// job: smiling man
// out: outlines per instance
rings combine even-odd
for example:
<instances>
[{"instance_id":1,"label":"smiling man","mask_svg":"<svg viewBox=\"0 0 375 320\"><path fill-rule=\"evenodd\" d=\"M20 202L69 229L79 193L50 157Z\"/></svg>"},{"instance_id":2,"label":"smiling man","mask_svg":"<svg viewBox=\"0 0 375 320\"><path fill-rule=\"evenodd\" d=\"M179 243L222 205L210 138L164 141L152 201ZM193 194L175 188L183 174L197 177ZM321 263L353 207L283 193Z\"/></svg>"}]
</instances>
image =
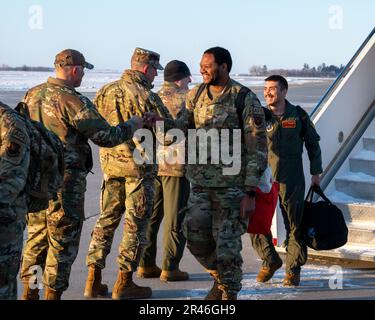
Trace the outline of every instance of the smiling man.
<instances>
[{"instance_id":1,"label":"smiling man","mask_svg":"<svg viewBox=\"0 0 375 320\"><path fill-rule=\"evenodd\" d=\"M300 282L300 272L307 259L307 248L301 239L301 225L303 210L305 190L305 181L302 161L303 143L307 150L310 162L311 185L320 185L320 175L322 171L322 162L319 142L320 138L307 114L301 107L292 105L286 98L288 87L287 79L278 75L273 75L265 79L264 92L264 97L272 116L267 124L267 129L269 160L273 174L273 179L279 183L280 187L279 194L280 206L287 234L286 239L286 273L283 286L298 286ZM272 235L252 235L251 238L253 246L263 260L263 265L257 277L257 282L265 282L271 279L276 270L282 266L282 262L272 243Z\"/></svg>"},{"instance_id":2,"label":"smiling man","mask_svg":"<svg viewBox=\"0 0 375 320\"><path fill-rule=\"evenodd\" d=\"M242 272L241 268L242 262L241 251L242 247L241 236L246 231L249 215L253 213L255 205L255 189L267 165L267 148L264 113L257 97L251 90L232 80L229 75L232 65L232 60L229 51L220 47L215 47L205 51L202 58L200 68L204 83L193 89L187 96L186 109L194 115L194 127L198 130L213 131L229 130L231 135L229 141L229 145L220 147L228 147L230 151L238 141L233 141L233 130L241 130L243 137L241 145L241 169L239 173L230 175L225 175L223 170L228 166L223 163L215 164L208 155L206 164L187 164L187 177L192 184L192 188L186 212L183 229L187 242L187 247L199 262L213 277L215 281L212 288L206 297L207 300L237 300L237 294L241 289ZM213 148L217 147L211 139L209 147ZM201 147L200 140L197 149Z\"/></svg>"}]
</instances>

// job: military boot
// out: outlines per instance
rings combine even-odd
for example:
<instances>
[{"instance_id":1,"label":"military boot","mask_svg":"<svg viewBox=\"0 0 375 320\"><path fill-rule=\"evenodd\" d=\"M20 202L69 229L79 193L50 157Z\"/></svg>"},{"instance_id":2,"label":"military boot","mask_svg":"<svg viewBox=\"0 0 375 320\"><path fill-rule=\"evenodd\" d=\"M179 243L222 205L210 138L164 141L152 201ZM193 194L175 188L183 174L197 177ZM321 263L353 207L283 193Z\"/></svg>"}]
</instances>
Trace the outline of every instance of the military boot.
<instances>
[{"instance_id":1,"label":"military boot","mask_svg":"<svg viewBox=\"0 0 375 320\"><path fill-rule=\"evenodd\" d=\"M138 286L133 282L132 278L133 272L127 272L120 270L115 284L113 290L112 295L112 299L116 300L139 299L145 299L151 297L152 293L151 288Z\"/></svg>"},{"instance_id":2,"label":"military boot","mask_svg":"<svg viewBox=\"0 0 375 320\"><path fill-rule=\"evenodd\" d=\"M87 280L84 292L84 296L87 298L95 298L99 296L107 296L108 294L108 289L107 285L101 283L102 277L101 273L101 269L94 265L90 265L89 267Z\"/></svg>"},{"instance_id":3,"label":"military boot","mask_svg":"<svg viewBox=\"0 0 375 320\"><path fill-rule=\"evenodd\" d=\"M160 279L162 281L185 281L189 279L189 274L186 272L180 271L179 269L175 269L177 270L169 271L164 270L161 272Z\"/></svg>"},{"instance_id":4,"label":"military boot","mask_svg":"<svg viewBox=\"0 0 375 320\"><path fill-rule=\"evenodd\" d=\"M287 287L294 286L299 286L300 282L300 274L286 273L285 277L283 281L283 286Z\"/></svg>"},{"instance_id":5,"label":"military boot","mask_svg":"<svg viewBox=\"0 0 375 320\"><path fill-rule=\"evenodd\" d=\"M282 266L282 261L281 259L278 263L271 265L268 267L263 266L259 272L256 278L256 281L261 283L269 281L273 276L276 271Z\"/></svg>"},{"instance_id":6,"label":"military boot","mask_svg":"<svg viewBox=\"0 0 375 320\"><path fill-rule=\"evenodd\" d=\"M57 291L51 288L47 287L45 287L45 291L44 298L46 300L61 300L62 291Z\"/></svg>"},{"instance_id":7,"label":"military boot","mask_svg":"<svg viewBox=\"0 0 375 320\"><path fill-rule=\"evenodd\" d=\"M210 270L209 272L214 279L214 283L213 286L204 299L205 300L221 300L223 292L219 289L218 276L219 278L218 272L215 270Z\"/></svg>"},{"instance_id":8,"label":"military boot","mask_svg":"<svg viewBox=\"0 0 375 320\"><path fill-rule=\"evenodd\" d=\"M162 271L159 267L155 265L156 266L144 267L138 267L137 276L139 278L159 278L162 272Z\"/></svg>"},{"instance_id":9,"label":"military boot","mask_svg":"<svg viewBox=\"0 0 375 320\"><path fill-rule=\"evenodd\" d=\"M29 279L24 279L23 282L23 287L24 289L21 298L21 300L38 300L40 299L39 294L39 290L38 288L34 289L31 289L29 286Z\"/></svg>"}]
</instances>

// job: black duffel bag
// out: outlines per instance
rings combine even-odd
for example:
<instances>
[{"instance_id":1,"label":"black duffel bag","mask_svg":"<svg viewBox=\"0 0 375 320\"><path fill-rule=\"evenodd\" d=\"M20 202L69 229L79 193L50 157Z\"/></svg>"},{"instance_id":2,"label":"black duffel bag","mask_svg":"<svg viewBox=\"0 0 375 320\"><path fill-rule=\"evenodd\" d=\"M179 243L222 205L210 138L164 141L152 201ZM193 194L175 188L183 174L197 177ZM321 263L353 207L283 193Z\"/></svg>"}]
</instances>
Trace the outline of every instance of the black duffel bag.
<instances>
[{"instance_id":1,"label":"black duffel bag","mask_svg":"<svg viewBox=\"0 0 375 320\"><path fill-rule=\"evenodd\" d=\"M330 201L324 194L319 186L312 186L309 191L305 200L302 224L302 237L307 246L315 250L329 250L338 248L346 244L348 236L348 230L341 210ZM325 201L320 201L313 203L312 201L314 193L320 196Z\"/></svg>"}]
</instances>

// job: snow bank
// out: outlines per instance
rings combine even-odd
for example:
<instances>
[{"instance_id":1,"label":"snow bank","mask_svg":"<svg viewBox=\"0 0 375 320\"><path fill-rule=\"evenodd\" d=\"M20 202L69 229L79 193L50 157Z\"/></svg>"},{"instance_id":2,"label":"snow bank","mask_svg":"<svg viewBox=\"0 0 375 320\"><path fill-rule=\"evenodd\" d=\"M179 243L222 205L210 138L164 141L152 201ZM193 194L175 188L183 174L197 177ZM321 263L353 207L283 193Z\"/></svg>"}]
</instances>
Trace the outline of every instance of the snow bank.
<instances>
[{"instance_id":1,"label":"snow bank","mask_svg":"<svg viewBox=\"0 0 375 320\"><path fill-rule=\"evenodd\" d=\"M48 77L53 76L54 72L35 72L13 71L0 71L0 91L25 91L37 85L46 81ZM95 92L100 89L103 85L116 80L120 78L122 74L122 71L117 71L97 70L91 71L87 70L82 85L78 90L82 92ZM255 77L239 75L233 75L232 78L246 86L251 87L263 87L265 77ZM321 78L299 78L289 77L287 79L290 85L300 85L308 83L319 83L328 80ZM163 82L163 73L161 73L155 78L154 89L158 90L161 86ZM202 79L201 75L192 75L192 80L191 87L195 86L196 84L201 83Z\"/></svg>"}]
</instances>

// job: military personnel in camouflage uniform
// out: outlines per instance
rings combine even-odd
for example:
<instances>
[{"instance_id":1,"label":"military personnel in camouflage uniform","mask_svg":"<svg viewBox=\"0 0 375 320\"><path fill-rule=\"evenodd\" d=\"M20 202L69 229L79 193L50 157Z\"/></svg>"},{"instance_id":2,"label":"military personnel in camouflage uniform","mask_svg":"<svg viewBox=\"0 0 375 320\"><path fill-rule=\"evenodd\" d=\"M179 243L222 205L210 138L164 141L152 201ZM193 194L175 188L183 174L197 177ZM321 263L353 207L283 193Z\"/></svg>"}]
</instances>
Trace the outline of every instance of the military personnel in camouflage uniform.
<instances>
[{"instance_id":1,"label":"military personnel in camouflage uniform","mask_svg":"<svg viewBox=\"0 0 375 320\"><path fill-rule=\"evenodd\" d=\"M138 286L132 281L133 273L137 268L144 247L147 243L145 233L148 221L152 212L154 192L154 179L157 172L156 164L137 164L134 159L133 152L140 145L134 139L115 148L101 148L100 153L100 161L104 175L101 198L101 214L94 228L86 262L89 269L84 296L89 297L96 297L100 292L101 269L105 268L105 259L110 251L115 231L120 222L122 216L125 212L124 234L119 250L117 261L120 268L117 280L112 292L112 299L125 299L146 298L152 295L151 288ZM153 82L158 70L163 69L159 62L159 54L146 49L136 48L131 61L131 70L126 70L121 79L105 86L96 94L95 103L100 113L113 125L123 122L133 115L141 116L147 112L154 112L165 119L165 131L176 124L158 95L152 92Z\"/></svg>"},{"instance_id":2,"label":"military personnel in camouflage uniform","mask_svg":"<svg viewBox=\"0 0 375 320\"><path fill-rule=\"evenodd\" d=\"M39 266L44 270L43 281L45 288L45 299L60 299L62 292L68 289L71 267L77 255L84 216L84 197L86 189L86 177L92 168L92 155L88 139L102 147L112 147L132 138L134 132L143 125L143 121L139 117L112 127L106 122L89 99L77 92L74 88L80 86L84 73L84 68L93 68L78 51L67 49L58 54L55 61L56 73L56 78L49 78L47 82L31 89L27 93L24 100L28 107L31 118L44 124L46 128L55 133L63 143L65 150L65 170L62 191L44 212L28 213L28 238L24 252L21 273L21 278L24 284L23 299L38 298L37 289L29 287L29 281L32 276L31 267Z\"/></svg>"},{"instance_id":3,"label":"military personnel in camouflage uniform","mask_svg":"<svg viewBox=\"0 0 375 320\"><path fill-rule=\"evenodd\" d=\"M23 232L25 225L25 217L27 213L27 206L25 192L25 186L27 177L30 158L29 139L25 123L16 112L9 107L0 102L0 178L1 182L0 189L0 300L17 300L17 275L19 270L22 251L23 239Z\"/></svg>"},{"instance_id":4,"label":"military personnel in camouflage uniform","mask_svg":"<svg viewBox=\"0 0 375 320\"><path fill-rule=\"evenodd\" d=\"M243 261L241 255L242 244L240 236L246 232L249 215L254 212L255 204L255 190L260 178L267 166L267 146L265 126L265 116L259 101L255 94L249 90L245 97L242 113L237 113L236 100L243 85L229 78L232 62L230 54L226 49L217 47L206 50L201 61L201 72L205 86L203 92L196 98L199 87L194 88L188 95L186 109L193 113L195 128L205 130L216 129L220 132L224 129L229 129L230 134L229 143L229 150L234 150L233 129L241 129L243 136L240 152L241 162L238 174L224 174L223 169L229 166L221 162L217 164L211 164L209 156L206 164L188 164L187 171L187 177L193 185L189 200L183 228L187 241L187 246L191 252L215 279L214 285L206 298L212 300L235 300L241 288L242 272L241 267Z\"/></svg>"},{"instance_id":5,"label":"military personnel in camouflage uniform","mask_svg":"<svg viewBox=\"0 0 375 320\"><path fill-rule=\"evenodd\" d=\"M305 264L307 259L307 248L301 237L301 227L305 190L305 181L302 161L303 143L307 150L310 162L311 185L319 185L322 168L321 150L319 144L320 138L307 114L302 108L292 105L286 98L288 87L286 79L278 75L268 77L265 81L264 96L267 104L272 114L271 120L268 121L267 129L269 156L269 163L272 169L274 180L280 184L279 197L280 206L287 232L286 239L286 274L283 282L284 286L298 286L300 282L300 276L301 266ZM256 280L264 283L271 279L276 270L282 266L282 262L274 247L272 240L272 235L251 235L252 245L264 262Z\"/></svg>"},{"instance_id":6,"label":"military personnel in camouflage uniform","mask_svg":"<svg viewBox=\"0 0 375 320\"><path fill-rule=\"evenodd\" d=\"M188 279L188 273L179 270L179 264L182 257L186 241L183 235L181 226L184 218L184 211L179 211L186 206L190 190L190 185L188 181L185 177L185 139L173 145L165 146L160 144L157 149L158 169L158 176L155 180L155 192L153 213L151 217L147 232L147 239L149 243L145 248L138 270L138 276L146 278L160 277L161 281L182 281ZM189 90L188 84L191 82L191 74L189 69L185 63L177 60L173 60L166 65L164 73L164 83L158 94L173 117L176 118L180 111L185 108L185 104L186 96ZM160 225L164 218L163 253L162 270L156 266L157 244L157 237Z\"/></svg>"}]
</instances>

